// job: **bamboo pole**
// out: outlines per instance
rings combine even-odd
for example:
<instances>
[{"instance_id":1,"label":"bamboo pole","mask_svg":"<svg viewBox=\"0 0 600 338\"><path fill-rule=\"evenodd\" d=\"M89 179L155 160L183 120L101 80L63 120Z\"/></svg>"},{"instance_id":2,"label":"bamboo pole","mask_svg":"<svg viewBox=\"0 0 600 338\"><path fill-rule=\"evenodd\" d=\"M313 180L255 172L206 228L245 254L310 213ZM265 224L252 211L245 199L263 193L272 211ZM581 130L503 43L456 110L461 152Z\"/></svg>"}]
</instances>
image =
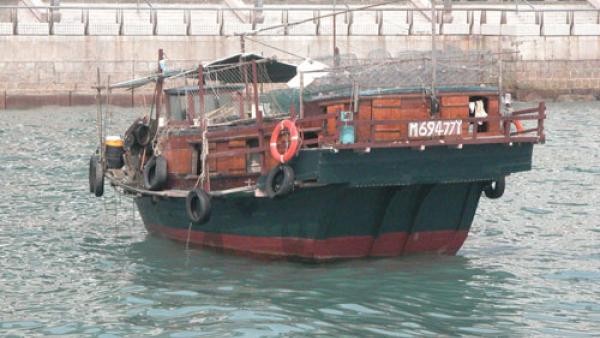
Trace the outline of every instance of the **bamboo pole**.
<instances>
[{"instance_id":1,"label":"bamboo pole","mask_svg":"<svg viewBox=\"0 0 600 338\"><path fill-rule=\"evenodd\" d=\"M102 118L101 87L100 70L98 66L97 71L97 84L96 88L97 92L96 99L97 110L96 117L96 121L100 151L100 162L103 163L104 156L103 141L102 129L103 127L102 122Z\"/></svg>"}]
</instances>

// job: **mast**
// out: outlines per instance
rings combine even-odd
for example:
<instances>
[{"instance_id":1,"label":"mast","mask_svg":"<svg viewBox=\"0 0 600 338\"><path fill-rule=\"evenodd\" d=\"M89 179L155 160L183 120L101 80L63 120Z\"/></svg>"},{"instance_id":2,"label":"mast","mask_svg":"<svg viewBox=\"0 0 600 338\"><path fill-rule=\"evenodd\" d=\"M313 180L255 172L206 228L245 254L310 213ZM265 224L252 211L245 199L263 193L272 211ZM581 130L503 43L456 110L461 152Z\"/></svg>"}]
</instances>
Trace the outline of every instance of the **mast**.
<instances>
[{"instance_id":1,"label":"mast","mask_svg":"<svg viewBox=\"0 0 600 338\"><path fill-rule=\"evenodd\" d=\"M431 0L431 28L432 30L431 35L431 45L432 53L431 51L432 73L432 81L431 85L432 95L434 97L436 96L436 92L435 88L436 84L437 55L436 46L436 17L435 0Z\"/></svg>"},{"instance_id":2,"label":"mast","mask_svg":"<svg viewBox=\"0 0 600 338\"><path fill-rule=\"evenodd\" d=\"M100 162L103 163L104 155L103 138L102 127L103 129L102 112L102 106L101 83L100 70L97 66L97 83L96 87L97 93L96 98L97 112L97 129L99 142L100 152Z\"/></svg>"},{"instance_id":3,"label":"mast","mask_svg":"<svg viewBox=\"0 0 600 338\"><path fill-rule=\"evenodd\" d=\"M156 85L155 91L156 95L155 99L156 113L156 119L158 120L160 117L160 113L162 102L163 77L161 76L163 72L163 67L161 67L161 62L164 58L164 52L162 48L158 50L158 60L159 58L158 67L158 72L161 73L158 78Z\"/></svg>"},{"instance_id":4,"label":"mast","mask_svg":"<svg viewBox=\"0 0 600 338\"><path fill-rule=\"evenodd\" d=\"M333 14L334 12L333 19L333 30L332 28L333 36L333 49L334 61L335 59L337 46L336 45L336 16L337 18L336 11L336 0L334 0L333 3Z\"/></svg>"}]
</instances>

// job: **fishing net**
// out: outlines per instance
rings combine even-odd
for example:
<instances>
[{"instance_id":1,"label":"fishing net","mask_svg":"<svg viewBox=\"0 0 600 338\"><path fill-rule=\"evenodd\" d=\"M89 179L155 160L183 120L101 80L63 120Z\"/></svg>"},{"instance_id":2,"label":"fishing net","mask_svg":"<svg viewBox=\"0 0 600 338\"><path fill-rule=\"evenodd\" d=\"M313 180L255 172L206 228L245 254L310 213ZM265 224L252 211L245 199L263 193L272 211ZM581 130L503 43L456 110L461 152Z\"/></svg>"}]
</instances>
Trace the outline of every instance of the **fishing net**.
<instances>
[{"instance_id":1,"label":"fishing net","mask_svg":"<svg viewBox=\"0 0 600 338\"><path fill-rule=\"evenodd\" d=\"M272 84L265 63L257 62L255 72L251 62L240 62L235 64L224 64L217 67L210 67L203 69L202 95L199 90L199 76L195 70L190 74L169 78L169 88L165 91L170 120L183 120L190 118L200 121L206 119L209 125L214 125L239 120L256 118L255 91L260 103L273 101L264 99L264 93L270 91L275 88L285 86L281 84ZM270 105L259 108L266 115L278 114L282 109L276 106L274 110ZM256 75L257 82L256 87L253 80Z\"/></svg>"},{"instance_id":2,"label":"fishing net","mask_svg":"<svg viewBox=\"0 0 600 338\"><path fill-rule=\"evenodd\" d=\"M394 56L384 50L377 50L368 54L368 58L361 59L352 54L342 55L315 59L322 67L304 72L299 66L299 74L287 84L281 79L281 73L273 70L273 63L266 59L225 63L203 69L205 90L200 103L196 76L195 85L189 86L189 78L184 86L173 90L169 94L175 97L176 103L171 102L171 117L178 113L182 119L186 116L186 112L193 108L195 118L207 119L209 126L243 120L251 121L257 115L256 99L260 110L265 118L281 117L300 110L300 97L305 102L340 97L360 97L389 94L416 93L430 94L446 91L471 91L495 89L499 85L500 65L497 55L487 51L477 50L462 51L458 50L438 51L434 59L431 52L408 51Z\"/></svg>"},{"instance_id":3,"label":"fishing net","mask_svg":"<svg viewBox=\"0 0 600 338\"><path fill-rule=\"evenodd\" d=\"M393 57L388 53L378 51L366 59L359 59L352 55L341 56L336 60L332 58L319 59L322 63L338 65L331 68L312 72L320 74L303 89L303 97L308 100L328 97L347 96L356 91L362 96L410 92L420 92L429 93L447 90L469 90L494 87L498 85L500 70L497 56L489 52L481 51L438 51L435 62L435 73L431 52L406 52ZM310 76L310 72L306 72L303 76Z\"/></svg>"}]
</instances>

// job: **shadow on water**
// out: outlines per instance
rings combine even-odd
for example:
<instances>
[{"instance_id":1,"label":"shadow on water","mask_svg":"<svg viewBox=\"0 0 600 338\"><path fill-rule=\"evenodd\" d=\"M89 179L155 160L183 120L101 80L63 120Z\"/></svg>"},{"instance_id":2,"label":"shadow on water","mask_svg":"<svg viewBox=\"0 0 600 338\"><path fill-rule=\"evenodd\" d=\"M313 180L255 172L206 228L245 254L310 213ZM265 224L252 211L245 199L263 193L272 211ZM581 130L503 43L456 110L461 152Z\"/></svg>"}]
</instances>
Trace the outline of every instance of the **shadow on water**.
<instances>
[{"instance_id":1,"label":"shadow on water","mask_svg":"<svg viewBox=\"0 0 600 338\"><path fill-rule=\"evenodd\" d=\"M265 334L304 334L359 335L470 334L509 334L518 320L518 307L505 301L515 298L510 289L512 275L475 266L465 257L421 256L391 259L363 260L323 264L311 264L258 260L206 251L183 249L180 244L149 236L144 240L130 246L126 254L134 267L130 272L131 284L139 286L140 290L120 290L136 310L129 311L123 320L135 325L144 326L159 322L161 327L179 327L182 322L192 323L188 330L213 334L236 333L244 335Z\"/></svg>"}]
</instances>

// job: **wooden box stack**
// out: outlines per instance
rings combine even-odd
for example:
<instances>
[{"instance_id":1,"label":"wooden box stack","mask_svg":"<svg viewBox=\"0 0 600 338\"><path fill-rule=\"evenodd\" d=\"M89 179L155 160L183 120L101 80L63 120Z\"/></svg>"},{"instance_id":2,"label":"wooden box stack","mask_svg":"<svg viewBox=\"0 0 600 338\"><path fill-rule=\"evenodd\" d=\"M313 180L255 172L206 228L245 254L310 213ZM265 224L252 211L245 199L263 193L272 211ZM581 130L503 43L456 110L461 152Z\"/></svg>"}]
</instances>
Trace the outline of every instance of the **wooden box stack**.
<instances>
[{"instance_id":1,"label":"wooden box stack","mask_svg":"<svg viewBox=\"0 0 600 338\"><path fill-rule=\"evenodd\" d=\"M442 96L440 102L440 117L443 119L452 119L461 120L465 119L469 117L469 96ZM465 121L463 121L462 126L461 136L465 138L468 132L469 124Z\"/></svg>"}]
</instances>

